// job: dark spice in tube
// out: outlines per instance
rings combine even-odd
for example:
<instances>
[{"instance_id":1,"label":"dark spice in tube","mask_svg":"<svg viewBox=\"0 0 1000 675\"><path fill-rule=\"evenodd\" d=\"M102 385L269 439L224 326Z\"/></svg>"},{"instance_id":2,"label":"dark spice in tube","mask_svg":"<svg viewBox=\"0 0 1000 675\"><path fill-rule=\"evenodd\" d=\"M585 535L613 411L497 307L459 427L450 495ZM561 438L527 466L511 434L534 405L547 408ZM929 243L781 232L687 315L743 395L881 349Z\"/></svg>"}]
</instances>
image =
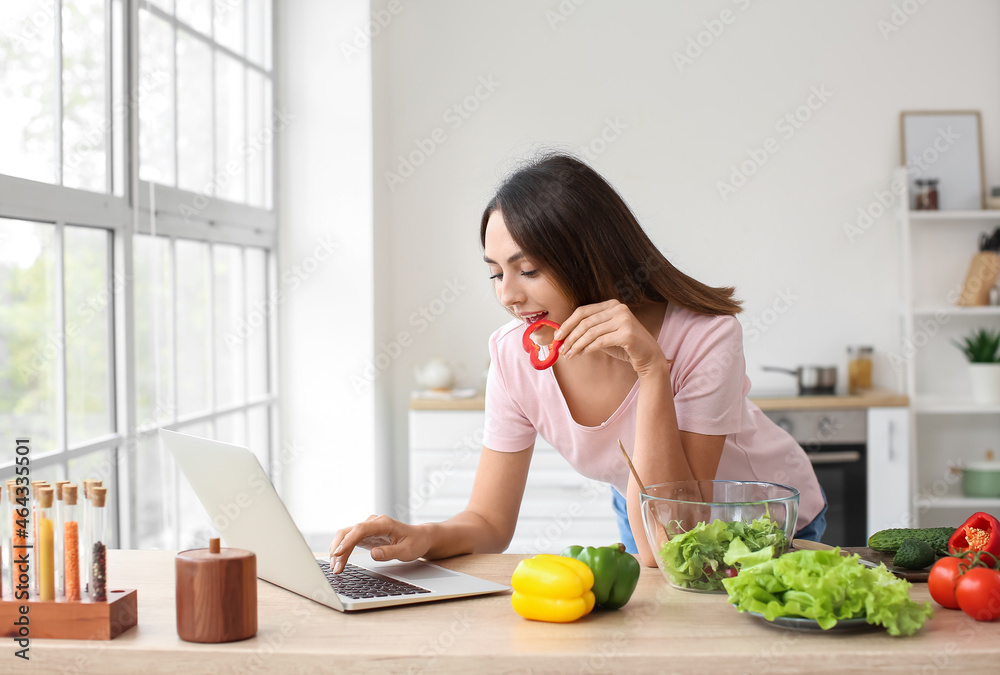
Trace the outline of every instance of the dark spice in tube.
<instances>
[{"instance_id":1,"label":"dark spice in tube","mask_svg":"<svg viewBox=\"0 0 1000 675\"><path fill-rule=\"evenodd\" d=\"M99 601L106 601L106 546L99 541L94 543L92 553L92 563L90 591L92 600Z\"/></svg>"},{"instance_id":2,"label":"dark spice in tube","mask_svg":"<svg viewBox=\"0 0 1000 675\"><path fill-rule=\"evenodd\" d=\"M104 601L108 598L106 594L107 584L106 547L108 530L105 503L107 489L103 487L91 487L91 500L93 509L91 526L92 530L91 544L89 550L91 554L88 592L92 601Z\"/></svg>"}]
</instances>

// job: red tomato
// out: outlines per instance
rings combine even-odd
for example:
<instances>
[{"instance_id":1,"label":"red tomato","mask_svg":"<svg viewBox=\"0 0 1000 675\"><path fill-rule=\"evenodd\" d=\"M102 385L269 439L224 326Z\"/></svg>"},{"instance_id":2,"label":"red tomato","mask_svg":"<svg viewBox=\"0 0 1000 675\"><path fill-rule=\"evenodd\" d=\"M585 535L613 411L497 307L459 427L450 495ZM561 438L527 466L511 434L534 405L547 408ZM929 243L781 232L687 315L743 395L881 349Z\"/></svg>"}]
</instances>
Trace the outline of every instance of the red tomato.
<instances>
[{"instance_id":1,"label":"red tomato","mask_svg":"<svg viewBox=\"0 0 1000 675\"><path fill-rule=\"evenodd\" d=\"M956 599L956 585L960 572L959 564L965 562L963 558L953 557L943 557L933 564L929 575L928 586L931 597L939 604L948 609L959 609L959 605Z\"/></svg>"},{"instance_id":2,"label":"red tomato","mask_svg":"<svg viewBox=\"0 0 1000 675\"><path fill-rule=\"evenodd\" d=\"M972 569L960 576L955 587L955 597L960 608L969 616L979 621L992 621L1000 616L1000 572L988 568L978 567Z\"/></svg>"}]
</instances>

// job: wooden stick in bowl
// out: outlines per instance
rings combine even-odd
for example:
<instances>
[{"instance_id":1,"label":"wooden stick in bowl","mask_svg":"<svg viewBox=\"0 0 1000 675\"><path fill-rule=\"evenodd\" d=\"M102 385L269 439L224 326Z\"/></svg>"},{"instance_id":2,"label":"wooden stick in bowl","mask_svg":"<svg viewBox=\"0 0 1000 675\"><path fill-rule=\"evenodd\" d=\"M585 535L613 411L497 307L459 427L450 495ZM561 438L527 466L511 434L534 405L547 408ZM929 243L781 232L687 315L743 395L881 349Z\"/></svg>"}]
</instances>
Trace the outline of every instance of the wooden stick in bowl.
<instances>
[{"instance_id":1,"label":"wooden stick in bowl","mask_svg":"<svg viewBox=\"0 0 1000 675\"><path fill-rule=\"evenodd\" d=\"M636 481L641 493L648 496L648 494L627 453L620 439L618 440L619 446L632 475Z\"/></svg>"},{"instance_id":2,"label":"wooden stick in bowl","mask_svg":"<svg viewBox=\"0 0 1000 675\"><path fill-rule=\"evenodd\" d=\"M642 494L648 496L648 493L645 488L643 483L638 474L620 439L619 440L619 446L632 475L636 482L639 489ZM664 525L661 522L661 528L663 529L664 533L668 540L670 537Z\"/></svg>"}]
</instances>

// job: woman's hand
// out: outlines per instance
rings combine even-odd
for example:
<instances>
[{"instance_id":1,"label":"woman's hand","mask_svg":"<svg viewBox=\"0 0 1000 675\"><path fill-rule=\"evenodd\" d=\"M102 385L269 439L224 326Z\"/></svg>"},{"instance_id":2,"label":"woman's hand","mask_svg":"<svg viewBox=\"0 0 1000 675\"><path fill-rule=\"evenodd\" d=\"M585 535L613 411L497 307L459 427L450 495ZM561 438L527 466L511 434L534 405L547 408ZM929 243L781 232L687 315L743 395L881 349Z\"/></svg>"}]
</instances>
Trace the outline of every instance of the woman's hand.
<instances>
[{"instance_id":1,"label":"woman's hand","mask_svg":"<svg viewBox=\"0 0 1000 675\"><path fill-rule=\"evenodd\" d=\"M555 339L563 339L561 358L570 359L576 356L600 351L629 363L640 377L661 368L669 368L670 363L656 339L643 325L628 306L616 300L609 300L604 302L578 307L555 333Z\"/></svg>"},{"instance_id":2,"label":"woman's hand","mask_svg":"<svg viewBox=\"0 0 1000 675\"><path fill-rule=\"evenodd\" d=\"M337 531L330 546L331 567L334 573L340 573L344 568L348 558L356 546L370 550L373 560L384 560L397 559L403 561L412 561L425 555L430 547L430 539L425 528L400 522L385 515L373 515L361 523Z\"/></svg>"}]
</instances>

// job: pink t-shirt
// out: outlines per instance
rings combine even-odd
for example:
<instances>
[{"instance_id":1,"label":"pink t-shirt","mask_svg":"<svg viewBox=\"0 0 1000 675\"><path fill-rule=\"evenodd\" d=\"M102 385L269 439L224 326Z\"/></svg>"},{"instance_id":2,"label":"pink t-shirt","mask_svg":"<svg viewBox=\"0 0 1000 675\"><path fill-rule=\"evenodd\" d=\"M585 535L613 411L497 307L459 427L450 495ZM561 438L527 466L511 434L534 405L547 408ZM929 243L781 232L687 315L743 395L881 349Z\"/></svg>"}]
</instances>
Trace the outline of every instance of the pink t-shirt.
<instances>
[{"instance_id":1,"label":"pink t-shirt","mask_svg":"<svg viewBox=\"0 0 1000 675\"><path fill-rule=\"evenodd\" d=\"M746 397L751 385L745 371L741 325L735 317L702 315L671 304L667 307L658 340L666 356L674 360L671 375L679 430L708 435L726 435L716 480L756 480L788 484L801 491L797 531L817 517L824 503L813 468L802 447ZM536 433L554 446L581 475L611 484L625 494L629 472L618 447L619 438L630 453L634 445L639 386L637 381L617 410L601 426L587 427L574 422L552 370L535 371L522 347L523 321L513 320L493 333L489 345L491 361L487 381L485 447L509 453L523 450L535 443Z\"/></svg>"}]
</instances>

